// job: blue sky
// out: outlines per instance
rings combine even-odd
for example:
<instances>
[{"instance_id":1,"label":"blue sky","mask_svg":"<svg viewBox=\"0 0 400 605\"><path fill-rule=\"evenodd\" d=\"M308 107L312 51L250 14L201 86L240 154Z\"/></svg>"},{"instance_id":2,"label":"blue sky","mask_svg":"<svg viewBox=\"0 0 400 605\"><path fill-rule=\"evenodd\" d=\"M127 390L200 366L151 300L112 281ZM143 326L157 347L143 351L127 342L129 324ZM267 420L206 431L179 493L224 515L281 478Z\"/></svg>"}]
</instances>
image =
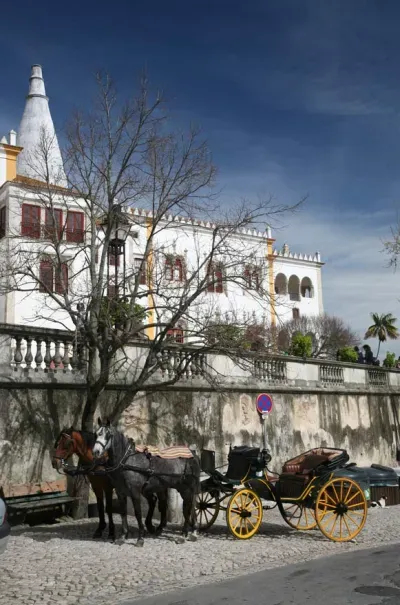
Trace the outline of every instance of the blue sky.
<instances>
[{"instance_id":1,"label":"blue sky","mask_svg":"<svg viewBox=\"0 0 400 605\"><path fill-rule=\"evenodd\" d=\"M395 0L252 0L248 2L233 0L171 0L167 2L101 1L70 2L60 11L54 2L29 3L24 0L8 6L0 40L2 63L2 86L0 90L0 133L19 127L31 63L42 63L54 121L60 131L74 107L88 104L93 88L92 74L101 67L110 71L123 94L131 91L142 68L146 66L152 85L163 89L177 124L193 120L200 124L213 150L226 200L272 194L281 203L294 203L307 194L307 201L300 212L281 221L274 231L280 247L286 240L293 251L310 253L319 250L325 263L323 287L326 311L343 316L361 335L368 324L370 311L391 312L400 318L400 275L385 267L386 259L381 252L383 239L389 237L400 207L400 72L399 1ZM387 347L400 353L400 343Z\"/></svg>"}]
</instances>

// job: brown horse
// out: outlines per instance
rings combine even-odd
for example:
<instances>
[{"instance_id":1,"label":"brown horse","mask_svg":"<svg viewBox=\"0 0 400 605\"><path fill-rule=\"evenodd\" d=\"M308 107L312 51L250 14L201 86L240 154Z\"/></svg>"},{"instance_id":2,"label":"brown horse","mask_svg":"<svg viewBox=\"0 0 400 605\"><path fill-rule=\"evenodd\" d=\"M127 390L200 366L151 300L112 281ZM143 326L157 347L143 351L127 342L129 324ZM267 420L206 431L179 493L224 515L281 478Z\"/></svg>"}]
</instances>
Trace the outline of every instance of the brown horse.
<instances>
[{"instance_id":1,"label":"brown horse","mask_svg":"<svg viewBox=\"0 0 400 605\"><path fill-rule=\"evenodd\" d=\"M73 453L78 456L80 466L84 467L88 470L94 466L94 460L92 450L95 440L95 434L76 430L72 428L62 430L55 443L55 451L52 458L52 466L59 471L64 468L64 463ZM99 516L99 525L92 538L100 538L106 526L104 504L104 496L106 503L106 510L109 521L109 538L115 539L115 528L112 515L113 486L108 476L105 472L104 474L88 474L90 484L96 497Z\"/></svg>"},{"instance_id":2,"label":"brown horse","mask_svg":"<svg viewBox=\"0 0 400 605\"><path fill-rule=\"evenodd\" d=\"M62 430L55 443L55 451L52 458L52 466L59 471L64 468L64 463L72 454L76 454L79 459L79 463L87 473L88 478L96 497L99 516L99 525L93 536L94 539L101 537L106 526L104 510L104 495L106 503L106 511L109 521L109 538L115 540L115 528L113 520L112 511L113 486L108 474L99 472L96 474L89 473L91 469L95 470L95 463L92 450L96 438L95 433L76 430L72 428ZM156 533L156 528L152 525L152 520L157 500L156 495L146 494L146 498L148 502L148 511L145 522L146 528L150 534ZM97 470L101 469L96 461Z\"/></svg>"}]
</instances>

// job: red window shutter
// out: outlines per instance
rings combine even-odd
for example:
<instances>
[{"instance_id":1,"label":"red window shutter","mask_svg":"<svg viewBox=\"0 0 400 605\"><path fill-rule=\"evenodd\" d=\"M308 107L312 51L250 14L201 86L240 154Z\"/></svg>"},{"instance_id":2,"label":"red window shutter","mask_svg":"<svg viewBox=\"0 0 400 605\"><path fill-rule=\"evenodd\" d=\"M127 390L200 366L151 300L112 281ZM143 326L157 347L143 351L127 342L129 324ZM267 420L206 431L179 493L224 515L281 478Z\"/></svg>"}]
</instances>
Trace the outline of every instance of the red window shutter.
<instances>
[{"instance_id":1,"label":"red window shutter","mask_svg":"<svg viewBox=\"0 0 400 605\"><path fill-rule=\"evenodd\" d=\"M40 281L43 282L39 284L39 292L53 292L53 276L54 272L52 263L48 260L42 260L40 263Z\"/></svg>"},{"instance_id":2,"label":"red window shutter","mask_svg":"<svg viewBox=\"0 0 400 605\"><path fill-rule=\"evenodd\" d=\"M218 293L223 293L223 274L221 269L219 269L214 272L216 284L215 285L215 292Z\"/></svg>"},{"instance_id":3,"label":"red window shutter","mask_svg":"<svg viewBox=\"0 0 400 605\"><path fill-rule=\"evenodd\" d=\"M182 344L184 340L183 335L183 330L179 329L175 329L177 330L174 330L175 342L181 344Z\"/></svg>"},{"instance_id":4,"label":"red window shutter","mask_svg":"<svg viewBox=\"0 0 400 605\"><path fill-rule=\"evenodd\" d=\"M146 285L147 282L146 277L146 264L144 263L142 269L140 273L139 282L140 285ZM142 258L136 258L134 261L135 269L137 273L139 273L142 262Z\"/></svg>"},{"instance_id":5,"label":"red window shutter","mask_svg":"<svg viewBox=\"0 0 400 605\"><path fill-rule=\"evenodd\" d=\"M171 340L179 344L183 344L184 340L183 330L181 329L168 329L167 334L168 340Z\"/></svg>"},{"instance_id":6,"label":"red window shutter","mask_svg":"<svg viewBox=\"0 0 400 605\"><path fill-rule=\"evenodd\" d=\"M252 278L250 269L247 267L246 266L244 273L244 277L246 284L246 285L250 290L252 286Z\"/></svg>"},{"instance_id":7,"label":"red window shutter","mask_svg":"<svg viewBox=\"0 0 400 605\"><path fill-rule=\"evenodd\" d=\"M84 240L84 215L82 212L70 211L67 214L67 226L66 233L68 242L78 243L82 243Z\"/></svg>"},{"instance_id":8,"label":"red window shutter","mask_svg":"<svg viewBox=\"0 0 400 605\"><path fill-rule=\"evenodd\" d=\"M176 276L177 274L177 281L183 282L183 265L182 260L181 258L177 258L175 259L175 263L174 272Z\"/></svg>"},{"instance_id":9,"label":"red window shutter","mask_svg":"<svg viewBox=\"0 0 400 605\"><path fill-rule=\"evenodd\" d=\"M32 238L39 239L40 237L40 229L41 207L28 204L22 204L22 215L21 234Z\"/></svg>"},{"instance_id":10,"label":"red window shutter","mask_svg":"<svg viewBox=\"0 0 400 605\"><path fill-rule=\"evenodd\" d=\"M45 225L46 233L49 237L53 237L57 236L60 239L62 236L63 227L62 222L62 209L46 209L45 220Z\"/></svg>"},{"instance_id":11,"label":"red window shutter","mask_svg":"<svg viewBox=\"0 0 400 605\"><path fill-rule=\"evenodd\" d=\"M257 269L256 269L253 274L253 280L254 286L257 291L260 289L260 271Z\"/></svg>"},{"instance_id":12,"label":"red window shutter","mask_svg":"<svg viewBox=\"0 0 400 605\"><path fill-rule=\"evenodd\" d=\"M55 287L55 292L58 294L66 294L68 291L68 266L64 262L61 266L61 271L56 270ZM62 273L60 277L60 272Z\"/></svg>"},{"instance_id":13,"label":"red window shutter","mask_svg":"<svg viewBox=\"0 0 400 605\"><path fill-rule=\"evenodd\" d=\"M6 208L7 207L3 206L0 211L0 238L2 238L5 236L6 232Z\"/></svg>"}]
</instances>

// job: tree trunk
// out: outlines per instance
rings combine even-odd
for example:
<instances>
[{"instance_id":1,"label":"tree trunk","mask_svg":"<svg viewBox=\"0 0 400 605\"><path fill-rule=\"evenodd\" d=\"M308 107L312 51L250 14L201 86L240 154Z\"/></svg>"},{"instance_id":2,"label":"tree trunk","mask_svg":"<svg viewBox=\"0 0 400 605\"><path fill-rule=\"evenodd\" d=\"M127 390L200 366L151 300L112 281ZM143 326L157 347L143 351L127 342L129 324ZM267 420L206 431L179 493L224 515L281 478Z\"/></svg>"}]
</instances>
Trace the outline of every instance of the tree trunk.
<instances>
[{"instance_id":1,"label":"tree trunk","mask_svg":"<svg viewBox=\"0 0 400 605\"><path fill-rule=\"evenodd\" d=\"M378 349L377 350L376 359L378 359L379 355L380 348L381 344L381 340L379 339Z\"/></svg>"},{"instance_id":2,"label":"tree trunk","mask_svg":"<svg viewBox=\"0 0 400 605\"><path fill-rule=\"evenodd\" d=\"M72 477L68 480L68 491L70 495L76 498L76 499L72 507L72 517L75 519L83 519L88 517L88 510L89 490L90 486L88 478L84 475L76 475L78 476Z\"/></svg>"}]
</instances>

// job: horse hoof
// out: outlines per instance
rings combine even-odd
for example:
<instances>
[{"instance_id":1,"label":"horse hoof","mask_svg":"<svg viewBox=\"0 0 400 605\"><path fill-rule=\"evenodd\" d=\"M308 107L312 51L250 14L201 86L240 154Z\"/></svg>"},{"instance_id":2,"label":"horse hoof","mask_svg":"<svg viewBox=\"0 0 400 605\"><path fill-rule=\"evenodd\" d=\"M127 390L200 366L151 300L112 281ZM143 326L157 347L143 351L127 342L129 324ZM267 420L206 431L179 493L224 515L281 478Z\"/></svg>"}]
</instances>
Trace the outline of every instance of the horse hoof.
<instances>
[{"instance_id":1,"label":"horse hoof","mask_svg":"<svg viewBox=\"0 0 400 605\"><path fill-rule=\"evenodd\" d=\"M146 528L149 534L154 535L156 533L156 529L152 524L151 526L150 524L146 526Z\"/></svg>"},{"instance_id":2,"label":"horse hoof","mask_svg":"<svg viewBox=\"0 0 400 605\"><path fill-rule=\"evenodd\" d=\"M93 539L98 539L102 537L103 530L99 529L97 529L93 535Z\"/></svg>"},{"instance_id":3,"label":"horse hoof","mask_svg":"<svg viewBox=\"0 0 400 605\"><path fill-rule=\"evenodd\" d=\"M179 537L175 539L175 543L177 544L181 544L185 543L185 538L183 537Z\"/></svg>"},{"instance_id":4,"label":"horse hoof","mask_svg":"<svg viewBox=\"0 0 400 605\"><path fill-rule=\"evenodd\" d=\"M143 538L140 538L136 541L135 546L136 547L142 547L144 546L144 542Z\"/></svg>"},{"instance_id":5,"label":"horse hoof","mask_svg":"<svg viewBox=\"0 0 400 605\"><path fill-rule=\"evenodd\" d=\"M164 528L160 526L156 528L155 535L158 537L162 535L163 531Z\"/></svg>"},{"instance_id":6,"label":"horse hoof","mask_svg":"<svg viewBox=\"0 0 400 605\"><path fill-rule=\"evenodd\" d=\"M192 533L191 532L188 536L187 540L191 542L196 542L198 538L196 534Z\"/></svg>"},{"instance_id":7,"label":"horse hoof","mask_svg":"<svg viewBox=\"0 0 400 605\"><path fill-rule=\"evenodd\" d=\"M108 537L108 539L114 542L116 538L115 536L115 532L109 532Z\"/></svg>"}]
</instances>

